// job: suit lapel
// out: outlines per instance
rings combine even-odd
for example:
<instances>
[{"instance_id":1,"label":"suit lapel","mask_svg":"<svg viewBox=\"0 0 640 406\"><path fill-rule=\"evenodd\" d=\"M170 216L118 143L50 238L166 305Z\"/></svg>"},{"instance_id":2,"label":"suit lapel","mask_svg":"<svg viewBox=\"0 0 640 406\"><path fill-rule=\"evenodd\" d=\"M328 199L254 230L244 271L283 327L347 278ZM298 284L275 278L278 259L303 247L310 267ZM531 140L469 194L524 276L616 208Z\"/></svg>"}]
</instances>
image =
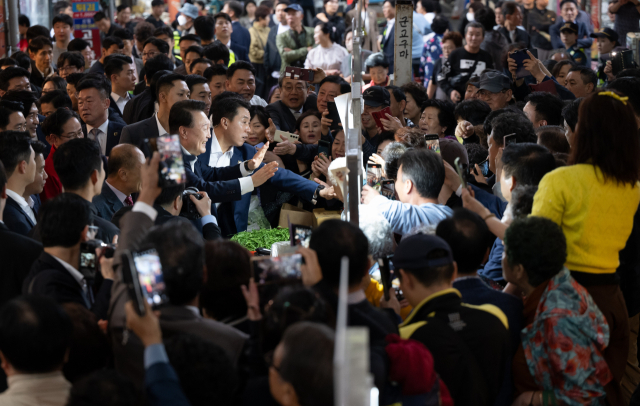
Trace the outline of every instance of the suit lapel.
<instances>
[{"instance_id":1,"label":"suit lapel","mask_svg":"<svg viewBox=\"0 0 640 406\"><path fill-rule=\"evenodd\" d=\"M18 203L13 198L9 197L7 200L6 204L8 205L12 205L26 220L33 228L35 225L31 219Z\"/></svg>"},{"instance_id":2,"label":"suit lapel","mask_svg":"<svg viewBox=\"0 0 640 406\"><path fill-rule=\"evenodd\" d=\"M102 193L105 197L112 210L115 212L119 210L121 205L122 205L120 201L116 195L111 188L107 185L106 181L104 181L102 189Z\"/></svg>"},{"instance_id":3,"label":"suit lapel","mask_svg":"<svg viewBox=\"0 0 640 406\"><path fill-rule=\"evenodd\" d=\"M112 148L118 144L119 140L120 130L117 130L115 124L110 119L107 130L106 141L106 148L107 156L109 156Z\"/></svg>"}]
</instances>

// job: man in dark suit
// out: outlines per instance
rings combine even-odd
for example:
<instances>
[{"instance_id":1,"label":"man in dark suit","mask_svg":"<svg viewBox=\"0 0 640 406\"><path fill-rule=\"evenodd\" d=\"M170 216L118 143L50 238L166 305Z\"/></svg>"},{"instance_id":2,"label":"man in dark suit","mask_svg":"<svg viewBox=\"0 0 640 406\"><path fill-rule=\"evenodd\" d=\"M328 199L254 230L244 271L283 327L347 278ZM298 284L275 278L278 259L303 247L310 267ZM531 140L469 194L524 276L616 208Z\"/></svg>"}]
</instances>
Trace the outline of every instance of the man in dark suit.
<instances>
[{"instance_id":1,"label":"man in dark suit","mask_svg":"<svg viewBox=\"0 0 640 406\"><path fill-rule=\"evenodd\" d=\"M27 236L37 222L35 214L23 196L27 186L34 182L36 171L35 153L30 144L30 135L26 132L7 131L0 138L0 160L4 165L8 178L6 192L8 196L4 209L3 216L5 225L12 231L22 235Z\"/></svg>"},{"instance_id":2,"label":"man in dark suit","mask_svg":"<svg viewBox=\"0 0 640 406\"><path fill-rule=\"evenodd\" d=\"M279 74L281 66L281 58L276 43L276 38L278 34L284 32L289 29L286 19L286 12L284 11L289 4L288 0L278 2L276 6L275 15L279 22L271 27L264 52L264 66L267 78L262 79L268 84L265 87L266 93L259 95L265 99L267 98L269 89L276 83L276 79L272 77L275 71ZM274 20L270 19L270 25Z\"/></svg>"},{"instance_id":3,"label":"man in dark suit","mask_svg":"<svg viewBox=\"0 0 640 406\"><path fill-rule=\"evenodd\" d=\"M42 142L31 139L31 145L35 154L36 170L36 174L33 182L26 186L23 196L32 210L36 218L37 218L41 204L40 193L44 190L44 186L48 176L44 169L45 167L45 158L44 156L45 146Z\"/></svg>"},{"instance_id":4,"label":"man in dark suit","mask_svg":"<svg viewBox=\"0 0 640 406\"><path fill-rule=\"evenodd\" d=\"M90 220L93 226L99 227L95 238L111 243L115 235L119 234L119 230L110 222L98 216L97 208L92 202L93 198L101 192L105 177L105 173L99 147L96 142L85 138L69 140L57 149L54 158L54 168L66 193L76 194L85 199L90 211Z\"/></svg>"},{"instance_id":5,"label":"man in dark suit","mask_svg":"<svg viewBox=\"0 0 640 406\"><path fill-rule=\"evenodd\" d=\"M29 272L33 263L43 250L42 245L36 241L13 232L4 224L2 214L4 210L7 199L6 189L7 177L2 163L0 161L0 262L4 271L0 275L0 306L4 305L7 301L21 294L23 281Z\"/></svg>"},{"instance_id":6,"label":"man in dark suit","mask_svg":"<svg viewBox=\"0 0 640 406\"><path fill-rule=\"evenodd\" d=\"M29 42L28 52L31 59L31 70L30 83L41 89L45 78L55 73L53 69L53 63L54 63L52 55L53 47L52 43L48 37L41 36L33 39Z\"/></svg>"},{"instance_id":7,"label":"man in dark suit","mask_svg":"<svg viewBox=\"0 0 640 406\"><path fill-rule=\"evenodd\" d=\"M204 171L213 168L220 168L244 162L250 162L255 156L259 156L266 152L261 150L259 155L253 146L243 143L248 127L250 105L243 98L235 97L228 97L212 105L212 114L211 119L214 126L214 135L207 144L207 152L204 159L200 159L195 163ZM247 169L252 170L256 167L260 169L252 177L253 184L247 184L242 194L240 201L221 204L218 210L218 220L224 236L246 230L252 190L266 181L271 182L277 189L291 193L309 202L315 202L318 197L330 199L334 197L333 188L325 189L319 186L314 182L299 176L285 169L278 169L271 178L271 167L269 162L269 166L259 165ZM266 167L268 172L260 173ZM261 162L263 157L258 157Z\"/></svg>"},{"instance_id":8,"label":"man in dark suit","mask_svg":"<svg viewBox=\"0 0 640 406\"><path fill-rule=\"evenodd\" d=\"M317 110L317 98L316 94L308 95L308 83L302 80L296 80L282 76L279 78L279 86L281 93L281 99L267 106L266 109L277 129L292 133L296 130L295 126L297 118L303 113L309 110Z\"/></svg>"},{"instance_id":9,"label":"man in dark suit","mask_svg":"<svg viewBox=\"0 0 640 406\"><path fill-rule=\"evenodd\" d=\"M95 275L81 269L80 256L80 244L88 240L87 235L91 219L91 211L85 200L80 196L70 193L63 193L51 200L43 207L41 217L42 222L40 230L44 251L34 263L23 284L22 293L48 296L54 299L59 303L77 303L91 310L100 319L105 319L108 307L114 273L112 267L101 267L100 271L104 279L95 293L92 284ZM94 256L94 263L99 260Z\"/></svg>"},{"instance_id":10,"label":"man in dark suit","mask_svg":"<svg viewBox=\"0 0 640 406\"><path fill-rule=\"evenodd\" d=\"M183 100L187 100L189 95L189 89L186 83L184 75L172 74L166 74L158 79L155 85L156 91L156 97L158 104L158 112L152 117L134 124L129 125L125 127L122 134L121 143L128 143L137 146L146 156L150 156L150 152L144 144L144 140L150 138L156 138L169 133L169 116L172 106L177 102Z\"/></svg>"},{"instance_id":11,"label":"man in dark suit","mask_svg":"<svg viewBox=\"0 0 640 406\"><path fill-rule=\"evenodd\" d=\"M79 113L83 121L83 130L85 137L96 141L100 146L102 155L109 156L111 149L119 143L121 131L125 124L120 121L113 121L109 119L109 111L110 103L109 96L111 90L104 81L96 80L89 78L84 78L76 87L76 92L78 100L78 107Z\"/></svg>"},{"instance_id":12,"label":"man in dark suit","mask_svg":"<svg viewBox=\"0 0 640 406\"><path fill-rule=\"evenodd\" d=\"M155 56L147 61L144 68L144 75L138 70L138 80L140 81L136 86L141 86L143 90L139 93L133 92L137 95L131 101L126 104L123 113L123 120L130 125L152 117L155 111L154 108L155 96L150 87L152 80L158 72L165 71L169 74L173 69L173 64L167 55L161 54Z\"/></svg>"},{"instance_id":13,"label":"man in dark suit","mask_svg":"<svg viewBox=\"0 0 640 406\"><path fill-rule=\"evenodd\" d=\"M501 11L504 17L504 24L499 27L498 30L507 40L509 44L518 43L523 43L526 48L531 48L531 39L529 33L520 27L523 21L523 13L518 4L514 1L505 1L501 7Z\"/></svg>"},{"instance_id":14,"label":"man in dark suit","mask_svg":"<svg viewBox=\"0 0 640 406\"><path fill-rule=\"evenodd\" d=\"M248 56L248 47L251 42L251 37L249 32L239 21L240 16L242 15L243 9L242 4L234 0L225 3L221 12L228 14L232 30L230 34L231 45L230 47L236 54L236 60L244 60L249 61ZM226 44L226 42L218 37L218 27L216 23L216 38Z\"/></svg>"},{"instance_id":15,"label":"man in dark suit","mask_svg":"<svg viewBox=\"0 0 640 406\"><path fill-rule=\"evenodd\" d=\"M132 194L139 192L140 184L140 170L145 161L144 154L136 147L130 144L122 144L114 147L109 158L108 165L107 177L102 187L101 193L93 198L93 202L100 217L110 221L114 213L124 206L133 206Z\"/></svg>"}]
</instances>

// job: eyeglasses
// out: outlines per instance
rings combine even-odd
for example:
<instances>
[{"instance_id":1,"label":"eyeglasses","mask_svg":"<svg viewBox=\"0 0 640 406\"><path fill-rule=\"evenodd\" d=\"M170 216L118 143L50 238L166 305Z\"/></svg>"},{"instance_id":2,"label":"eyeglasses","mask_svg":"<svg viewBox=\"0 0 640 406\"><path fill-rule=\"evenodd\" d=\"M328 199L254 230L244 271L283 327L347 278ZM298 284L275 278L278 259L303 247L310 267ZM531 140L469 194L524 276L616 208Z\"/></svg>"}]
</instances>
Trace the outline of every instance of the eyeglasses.
<instances>
[{"instance_id":1,"label":"eyeglasses","mask_svg":"<svg viewBox=\"0 0 640 406\"><path fill-rule=\"evenodd\" d=\"M301 85L294 86L290 85L284 87L284 90L288 92L293 92L294 90L297 92L302 92L304 91L304 87Z\"/></svg>"},{"instance_id":2,"label":"eyeglasses","mask_svg":"<svg viewBox=\"0 0 640 406\"><path fill-rule=\"evenodd\" d=\"M158 52L150 51L152 52L142 53L142 57L145 58L152 58L156 55L160 54L160 52Z\"/></svg>"},{"instance_id":3,"label":"eyeglasses","mask_svg":"<svg viewBox=\"0 0 640 406\"><path fill-rule=\"evenodd\" d=\"M489 98L491 95L499 93L505 93L506 91L506 89L496 93L486 90L482 89L483 90L480 90L476 93L477 97L482 98Z\"/></svg>"},{"instance_id":4,"label":"eyeglasses","mask_svg":"<svg viewBox=\"0 0 640 406\"><path fill-rule=\"evenodd\" d=\"M68 140L79 138L83 138L84 136L84 134L82 130L79 130L79 131L73 134L69 135L60 135L59 138L66 139L70 139Z\"/></svg>"}]
</instances>

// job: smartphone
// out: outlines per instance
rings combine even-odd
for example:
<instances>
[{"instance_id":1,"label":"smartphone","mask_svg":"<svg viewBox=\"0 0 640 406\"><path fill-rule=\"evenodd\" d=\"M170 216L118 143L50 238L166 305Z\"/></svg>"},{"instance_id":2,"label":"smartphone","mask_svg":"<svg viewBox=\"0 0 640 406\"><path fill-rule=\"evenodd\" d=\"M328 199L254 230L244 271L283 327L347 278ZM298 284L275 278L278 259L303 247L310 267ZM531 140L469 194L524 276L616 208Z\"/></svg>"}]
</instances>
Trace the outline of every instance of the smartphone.
<instances>
[{"instance_id":1,"label":"smartphone","mask_svg":"<svg viewBox=\"0 0 640 406\"><path fill-rule=\"evenodd\" d=\"M144 140L151 154L156 151L160 154L161 162L160 162L158 186L161 187L173 186L179 184L184 184L186 181L186 176L181 147L178 135L166 135L155 138L149 138Z\"/></svg>"},{"instance_id":2,"label":"smartphone","mask_svg":"<svg viewBox=\"0 0 640 406\"><path fill-rule=\"evenodd\" d=\"M97 270L98 258L96 254L96 250L97 246L94 242L96 241L94 240L90 241L81 243L80 248L79 269L82 274L90 277L94 277Z\"/></svg>"},{"instance_id":3,"label":"smartphone","mask_svg":"<svg viewBox=\"0 0 640 406\"><path fill-rule=\"evenodd\" d=\"M290 238L291 246L301 246L304 248L309 248L309 243L312 231L312 228L308 226L293 224L289 224L290 234Z\"/></svg>"},{"instance_id":4,"label":"smartphone","mask_svg":"<svg viewBox=\"0 0 640 406\"><path fill-rule=\"evenodd\" d=\"M481 162L477 164L480 167L482 175L486 177L490 176L489 175L489 163L488 158ZM477 173L474 166L473 168L473 172L477 174Z\"/></svg>"},{"instance_id":5,"label":"smartphone","mask_svg":"<svg viewBox=\"0 0 640 406\"><path fill-rule=\"evenodd\" d=\"M332 131L341 127L338 125L341 124L341 120L335 102L327 102L327 108L329 112L327 116L328 119L332 120L332 123L330 128Z\"/></svg>"},{"instance_id":6,"label":"smartphone","mask_svg":"<svg viewBox=\"0 0 640 406\"><path fill-rule=\"evenodd\" d=\"M506 147L509 145L517 143L516 136L516 134L514 133L512 134L511 134L504 136L503 141L504 141L503 146Z\"/></svg>"},{"instance_id":7,"label":"smartphone","mask_svg":"<svg viewBox=\"0 0 640 406\"><path fill-rule=\"evenodd\" d=\"M395 197L395 181L386 179L381 181L381 195L386 197L390 200L396 200Z\"/></svg>"},{"instance_id":8,"label":"smartphone","mask_svg":"<svg viewBox=\"0 0 640 406\"><path fill-rule=\"evenodd\" d=\"M390 267L390 260L393 256L393 254L387 256L383 258L378 258L379 271L380 269L381 282L383 286L383 291L385 300L388 301L390 300L389 290L392 286L391 272Z\"/></svg>"},{"instance_id":9,"label":"smartphone","mask_svg":"<svg viewBox=\"0 0 640 406\"><path fill-rule=\"evenodd\" d=\"M376 164L368 163L367 166L367 176L366 181L369 186L380 192L381 187L382 175L382 168L380 164Z\"/></svg>"},{"instance_id":10,"label":"smartphone","mask_svg":"<svg viewBox=\"0 0 640 406\"><path fill-rule=\"evenodd\" d=\"M439 136L436 134L426 134L425 137L426 142L427 146L428 149L440 154Z\"/></svg>"},{"instance_id":11,"label":"smartphone","mask_svg":"<svg viewBox=\"0 0 640 406\"><path fill-rule=\"evenodd\" d=\"M386 114L392 115L390 107L385 107L385 108L379 111L370 113L376 124L378 128L379 128L383 131L385 131L381 122L380 119L383 119L388 120L388 118Z\"/></svg>"},{"instance_id":12,"label":"smartphone","mask_svg":"<svg viewBox=\"0 0 640 406\"><path fill-rule=\"evenodd\" d=\"M323 154L324 154L325 157L329 158L331 155L331 144L329 141L323 140L319 140L318 145L318 155Z\"/></svg>"},{"instance_id":13,"label":"smartphone","mask_svg":"<svg viewBox=\"0 0 640 406\"><path fill-rule=\"evenodd\" d=\"M625 69L633 68L635 67L633 59L633 50L625 50L618 52L612 52L612 74L616 75Z\"/></svg>"},{"instance_id":14,"label":"smartphone","mask_svg":"<svg viewBox=\"0 0 640 406\"><path fill-rule=\"evenodd\" d=\"M530 59L530 58L527 52L528 51L532 53L537 60L538 54L537 49L525 49L520 50L516 51L510 54L510 58L514 59L517 65L516 72L516 78L522 78L531 75L531 72L530 72L524 68L524 61Z\"/></svg>"},{"instance_id":15,"label":"smartphone","mask_svg":"<svg viewBox=\"0 0 640 406\"><path fill-rule=\"evenodd\" d=\"M307 82L312 82L314 79L314 72L313 70L300 68L300 80L303 80Z\"/></svg>"},{"instance_id":16,"label":"smartphone","mask_svg":"<svg viewBox=\"0 0 640 406\"><path fill-rule=\"evenodd\" d=\"M288 283L297 281L301 279L301 275L302 255L297 253L290 255L283 255L276 257L270 257L264 256L251 258L252 270L255 280L259 285L278 284Z\"/></svg>"},{"instance_id":17,"label":"smartphone","mask_svg":"<svg viewBox=\"0 0 640 406\"><path fill-rule=\"evenodd\" d=\"M168 300L165 293L165 285L159 256L155 250L153 249L147 251L131 253L138 277L139 283L149 305L153 307L157 307L167 302Z\"/></svg>"},{"instance_id":18,"label":"smartphone","mask_svg":"<svg viewBox=\"0 0 640 406\"><path fill-rule=\"evenodd\" d=\"M458 157L454 160L454 165L457 173L461 182L462 188L465 189L467 188L467 183L464 174L463 170L462 165L460 162L460 158Z\"/></svg>"},{"instance_id":19,"label":"smartphone","mask_svg":"<svg viewBox=\"0 0 640 406\"><path fill-rule=\"evenodd\" d=\"M314 79L314 72L313 70L296 67L288 66L285 69L285 76L297 80L303 80L311 83Z\"/></svg>"},{"instance_id":20,"label":"smartphone","mask_svg":"<svg viewBox=\"0 0 640 406\"><path fill-rule=\"evenodd\" d=\"M126 287L129 298L133 301L134 307L139 316L145 316L146 310L144 303L146 300L142 289L140 283L138 275L132 255L130 251L123 251L121 259L121 267L122 281Z\"/></svg>"},{"instance_id":21,"label":"smartphone","mask_svg":"<svg viewBox=\"0 0 640 406\"><path fill-rule=\"evenodd\" d=\"M299 139L299 135L290 133L284 131L276 130L275 134L274 135L274 140L277 142L283 142L287 141L292 142L296 141Z\"/></svg>"}]
</instances>

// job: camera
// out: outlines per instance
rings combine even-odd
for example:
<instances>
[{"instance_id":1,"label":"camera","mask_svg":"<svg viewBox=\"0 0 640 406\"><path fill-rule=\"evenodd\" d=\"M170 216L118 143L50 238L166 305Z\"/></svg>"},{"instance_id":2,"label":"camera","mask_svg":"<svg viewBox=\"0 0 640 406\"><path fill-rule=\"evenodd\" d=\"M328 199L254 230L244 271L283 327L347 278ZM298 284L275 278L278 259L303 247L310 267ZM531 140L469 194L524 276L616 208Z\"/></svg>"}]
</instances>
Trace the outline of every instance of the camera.
<instances>
[{"instance_id":1,"label":"camera","mask_svg":"<svg viewBox=\"0 0 640 406\"><path fill-rule=\"evenodd\" d=\"M96 240L91 240L81 243L80 249L79 270L88 281L94 280L97 272L99 262L99 258L96 253L96 249L99 248L103 249L103 255L107 258L112 258L115 251L115 245L111 244L105 244L102 240L94 239Z\"/></svg>"},{"instance_id":2,"label":"camera","mask_svg":"<svg viewBox=\"0 0 640 406\"><path fill-rule=\"evenodd\" d=\"M193 201L191 201L190 196L194 196L198 200L202 200L203 196L199 194L198 189L194 187L186 188L182 194L182 207L180 215L182 217L184 217L190 220L195 220L201 218L201 217Z\"/></svg>"}]
</instances>

